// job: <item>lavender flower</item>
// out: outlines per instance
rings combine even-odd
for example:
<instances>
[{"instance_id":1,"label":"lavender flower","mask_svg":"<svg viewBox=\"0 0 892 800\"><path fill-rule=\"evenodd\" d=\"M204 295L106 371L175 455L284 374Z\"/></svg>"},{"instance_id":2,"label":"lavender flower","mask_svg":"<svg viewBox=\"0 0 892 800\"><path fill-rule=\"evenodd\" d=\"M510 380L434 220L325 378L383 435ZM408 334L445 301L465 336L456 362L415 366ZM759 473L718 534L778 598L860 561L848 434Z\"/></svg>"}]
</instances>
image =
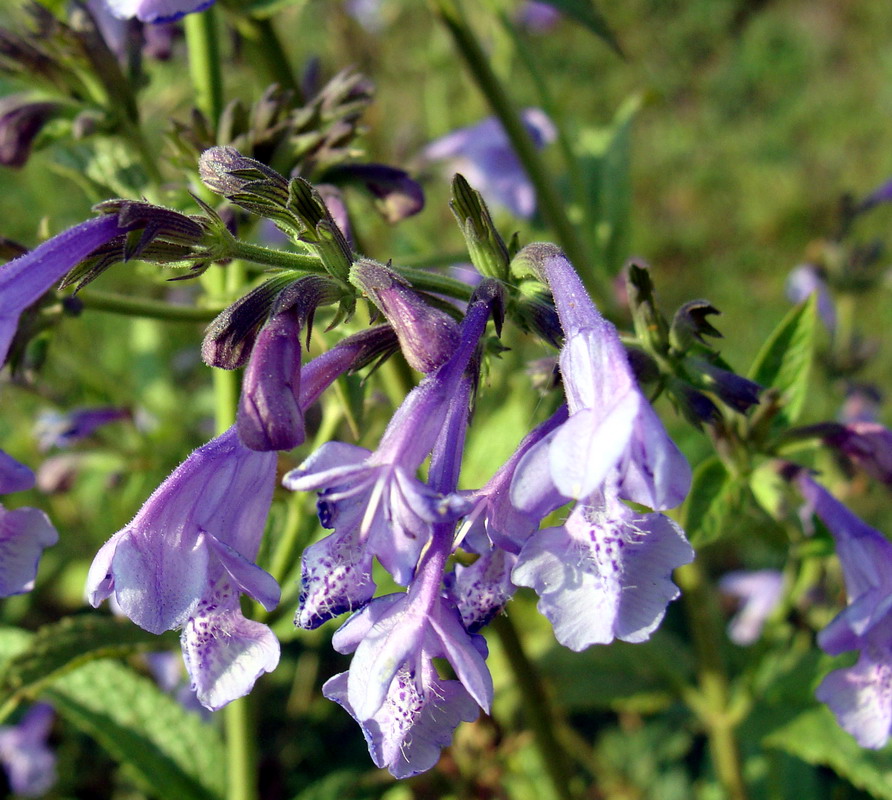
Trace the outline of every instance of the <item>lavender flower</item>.
<instances>
[{"instance_id":1,"label":"lavender flower","mask_svg":"<svg viewBox=\"0 0 892 800\"><path fill-rule=\"evenodd\" d=\"M87 580L87 597L94 607L113 594L125 615L153 634L181 627L184 659L200 702L212 711L249 692L259 675L276 667L280 645L266 626L243 618L238 595L246 593L271 611L279 601L279 588L274 579L250 560L256 556L271 501L275 472L276 455L248 450L239 441L234 427L192 453L151 496L131 523L107 541L95 558Z\"/></svg>"},{"instance_id":2,"label":"lavender flower","mask_svg":"<svg viewBox=\"0 0 892 800\"><path fill-rule=\"evenodd\" d=\"M892 485L892 431L877 422L856 421L846 425L834 426L834 430L824 438L826 444L839 450L872 477L888 485Z\"/></svg>"},{"instance_id":3,"label":"lavender flower","mask_svg":"<svg viewBox=\"0 0 892 800\"><path fill-rule=\"evenodd\" d=\"M544 277L551 289L566 339L560 355L560 366L570 418L531 450L517 468L512 489L512 502L521 509L528 508L532 500L524 497L531 485L551 483L555 493L565 498L585 499L597 492L612 473L617 475L620 496L659 510L681 504L690 486L691 475L689 466L637 385L624 350L614 327L601 317L566 257L554 245L530 245L516 257Z\"/></svg>"},{"instance_id":4,"label":"lavender flower","mask_svg":"<svg viewBox=\"0 0 892 800\"><path fill-rule=\"evenodd\" d=\"M431 535L432 524L455 520L469 509L470 502L452 492L439 492L415 478L417 469L436 444L444 421L463 382L462 378L487 323L491 298L472 301L462 326L460 343L451 360L427 376L408 396L392 418L375 452L340 442L329 442L283 479L286 487L297 491L318 490L319 498L317 505L322 525L334 529L334 534L306 549L303 558L301 600L295 622L303 627L315 627L335 615L364 605L376 590L371 575L372 557L376 557L398 583L406 585L411 581L420 556ZM484 297L496 284L489 282L479 288L479 297Z\"/></svg>"},{"instance_id":5,"label":"lavender flower","mask_svg":"<svg viewBox=\"0 0 892 800\"><path fill-rule=\"evenodd\" d=\"M15 794L25 797L38 797L47 793L56 781L56 756L46 744L53 724L54 714L52 707L44 702L32 706L17 725L0 726L0 761L7 775L10 787Z\"/></svg>"},{"instance_id":6,"label":"lavender flower","mask_svg":"<svg viewBox=\"0 0 892 800\"><path fill-rule=\"evenodd\" d=\"M490 117L475 125L459 129L429 144L424 151L424 156L431 160L448 160L452 171L462 173L470 184L477 187L488 203L501 205L518 217L531 218L536 208L535 192L500 123L495 117ZM524 124L535 145L540 148L554 140L556 135L555 127L542 110L528 107L521 115Z\"/></svg>"},{"instance_id":7,"label":"lavender flower","mask_svg":"<svg viewBox=\"0 0 892 800\"><path fill-rule=\"evenodd\" d=\"M454 353L459 342L458 325L450 315L429 305L404 279L388 267L369 260L358 260L351 268L350 279L382 312L397 334L403 355L412 368L424 373L428 373L445 363Z\"/></svg>"},{"instance_id":8,"label":"lavender flower","mask_svg":"<svg viewBox=\"0 0 892 800\"><path fill-rule=\"evenodd\" d=\"M726 573L720 580L718 586L723 593L741 601L740 609L728 625L728 635L732 642L741 646L751 645L758 640L767 617L771 614L781 600L783 591L783 575L780 571L767 569L754 571L737 571Z\"/></svg>"},{"instance_id":9,"label":"lavender flower","mask_svg":"<svg viewBox=\"0 0 892 800\"><path fill-rule=\"evenodd\" d=\"M852 667L836 670L826 676L816 691L817 698L828 705L843 728L853 735L861 746L876 749L885 745L892 731L892 688L888 677L892 668L892 616L889 612L892 607L892 544L879 532L862 521L812 479L804 470L794 479L804 498L833 535L845 581L848 605L818 636L818 643L825 652L834 655L853 650L860 651L859 661Z\"/></svg>"},{"instance_id":10,"label":"lavender flower","mask_svg":"<svg viewBox=\"0 0 892 800\"><path fill-rule=\"evenodd\" d=\"M174 21L189 13L202 11L212 5L215 0L104 0L113 15L119 18L131 18L135 17L142 22L151 23L160 23Z\"/></svg>"},{"instance_id":11,"label":"lavender flower","mask_svg":"<svg viewBox=\"0 0 892 800\"><path fill-rule=\"evenodd\" d=\"M29 591L33 588L39 559L44 549L55 544L59 535L43 512L34 508L23 508L9 511L0 504L0 598ZM25 490L34 486L35 478L33 471L0 450L0 495Z\"/></svg>"},{"instance_id":12,"label":"lavender flower","mask_svg":"<svg viewBox=\"0 0 892 800\"><path fill-rule=\"evenodd\" d=\"M814 265L805 263L798 266L789 273L786 283L786 293L789 300L794 303L800 303L813 294L817 294L817 301L818 313L828 331L833 332L836 327L836 309L823 271Z\"/></svg>"},{"instance_id":13,"label":"lavender flower","mask_svg":"<svg viewBox=\"0 0 892 800\"><path fill-rule=\"evenodd\" d=\"M630 642L642 642L649 638L664 616L667 604L680 594L670 578L673 568L691 562L694 554L679 525L661 513L639 514L620 502L615 489L610 488L595 494L577 504L564 526L539 531L530 538L521 551L511 577L516 585L532 587L539 595L538 609L552 622L556 637L561 644L578 651L594 644L607 644L616 638Z\"/></svg>"},{"instance_id":14,"label":"lavender flower","mask_svg":"<svg viewBox=\"0 0 892 800\"><path fill-rule=\"evenodd\" d=\"M361 725L375 765L388 768L396 778L405 778L422 772L435 765L441 748L449 743L453 731L460 721L472 721L478 714L477 705L487 711L492 698L492 680L485 665L486 647L483 638L466 632L454 607L442 598L430 596L432 588L419 581L408 594L393 594L378 598L348 620L335 634L332 645L341 653L356 651L349 671L331 678L322 688L326 697L342 705ZM446 658L459 680L441 680L433 664L433 658Z\"/></svg>"},{"instance_id":15,"label":"lavender flower","mask_svg":"<svg viewBox=\"0 0 892 800\"><path fill-rule=\"evenodd\" d=\"M24 508L9 510L0 505L0 598L33 590L39 560L44 549L55 544L58 540L58 533L43 512L34 508Z\"/></svg>"},{"instance_id":16,"label":"lavender flower","mask_svg":"<svg viewBox=\"0 0 892 800\"><path fill-rule=\"evenodd\" d=\"M554 28L560 20L561 12L550 4L533 0L526 0L516 13L516 22L530 32L539 34L548 32Z\"/></svg>"},{"instance_id":17,"label":"lavender flower","mask_svg":"<svg viewBox=\"0 0 892 800\"><path fill-rule=\"evenodd\" d=\"M100 427L109 423L131 417L128 409L111 407L76 408L66 413L51 411L42 412L38 417L33 430L38 442L38 446L42 453L54 448L64 449L90 436Z\"/></svg>"},{"instance_id":18,"label":"lavender flower","mask_svg":"<svg viewBox=\"0 0 892 800\"><path fill-rule=\"evenodd\" d=\"M74 266L97 248L109 242L126 229L120 229L115 215L103 215L80 224L45 242L30 252L0 267L0 366L5 362L20 314L58 281Z\"/></svg>"},{"instance_id":19,"label":"lavender flower","mask_svg":"<svg viewBox=\"0 0 892 800\"><path fill-rule=\"evenodd\" d=\"M35 485L35 476L32 470L4 452L0 449L0 495L28 490Z\"/></svg>"}]
</instances>

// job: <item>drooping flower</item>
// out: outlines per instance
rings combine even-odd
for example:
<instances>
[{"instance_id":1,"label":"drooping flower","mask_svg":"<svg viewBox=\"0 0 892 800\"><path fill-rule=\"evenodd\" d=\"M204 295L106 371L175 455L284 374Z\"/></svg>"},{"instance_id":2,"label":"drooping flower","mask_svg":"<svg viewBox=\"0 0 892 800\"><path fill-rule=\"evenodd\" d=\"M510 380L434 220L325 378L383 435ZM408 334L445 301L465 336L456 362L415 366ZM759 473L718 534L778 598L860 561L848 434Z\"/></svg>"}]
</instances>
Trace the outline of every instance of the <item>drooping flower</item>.
<instances>
[{"instance_id":1,"label":"drooping flower","mask_svg":"<svg viewBox=\"0 0 892 800\"><path fill-rule=\"evenodd\" d=\"M512 502L523 510L529 503L523 487L549 481L563 498L585 499L598 491L611 474L617 474L620 497L660 510L681 504L690 486L691 474L687 461L669 437L660 420L639 389L616 330L598 312L568 260L554 245L529 245L517 258L523 259L549 284L566 339L560 355L560 367L569 413L569 419L529 451L517 469L512 490Z\"/></svg>"},{"instance_id":2,"label":"drooping flower","mask_svg":"<svg viewBox=\"0 0 892 800\"><path fill-rule=\"evenodd\" d=\"M39 560L44 549L58 542L58 533L43 512L34 508L22 508L8 511L0 504L0 598L29 591L33 588ZM27 490L35 485L35 475L31 470L4 452L0 450L0 495Z\"/></svg>"},{"instance_id":3,"label":"drooping flower","mask_svg":"<svg viewBox=\"0 0 892 800\"><path fill-rule=\"evenodd\" d=\"M458 325L449 314L430 305L400 276L388 267L370 260L360 259L351 268L350 279L380 310L394 329L398 337L402 353L412 368L424 373L428 373L445 363L454 353L459 343Z\"/></svg>"},{"instance_id":4,"label":"drooping flower","mask_svg":"<svg viewBox=\"0 0 892 800\"><path fill-rule=\"evenodd\" d=\"M35 476L32 470L0 449L0 495L28 490L35 485Z\"/></svg>"},{"instance_id":5,"label":"drooping flower","mask_svg":"<svg viewBox=\"0 0 892 800\"><path fill-rule=\"evenodd\" d=\"M833 426L833 431L823 438L826 444L837 449L872 477L888 485L892 484L892 431L877 422L856 421L845 425Z\"/></svg>"},{"instance_id":6,"label":"drooping flower","mask_svg":"<svg viewBox=\"0 0 892 800\"><path fill-rule=\"evenodd\" d=\"M349 671L331 678L323 687L323 694L343 706L360 723L376 766L387 767L396 778L409 777L435 765L441 748L448 744L458 722L475 720L479 707L487 711L492 698L492 681L485 664L486 646L481 636L467 633L454 607L443 598L430 596L431 588L414 584L409 593L378 597L348 620L335 634L332 645L341 653L356 651ZM442 657L449 662L459 680L442 680L431 661Z\"/></svg>"},{"instance_id":7,"label":"drooping flower","mask_svg":"<svg viewBox=\"0 0 892 800\"><path fill-rule=\"evenodd\" d=\"M35 101L25 96L17 95L10 95L0 99L0 165L8 167L22 167L28 160L35 140L47 123L61 112L62 104L45 101Z\"/></svg>"},{"instance_id":8,"label":"drooping flower","mask_svg":"<svg viewBox=\"0 0 892 800\"><path fill-rule=\"evenodd\" d=\"M161 23L174 21L190 13L202 11L212 5L215 0L104 0L113 15L123 19L135 17L142 22L149 23Z\"/></svg>"},{"instance_id":9,"label":"drooping flower","mask_svg":"<svg viewBox=\"0 0 892 800\"><path fill-rule=\"evenodd\" d=\"M279 644L268 627L242 617L238 595L248 594L270 611L279 601L279 588L274 579L254 563L270 505L275 476L276 454L255 452L241 445L234 427L193 452L155 491L131 523L108 540L94 559L87 581L87 597L94 607L113 594L124 613L138 625L153 633L182 628L181 641L186 665L199 700L213 711L250 691L260 674L271 671L278 663Z\"/></svg>"},{"instance_id":10,"label":"drooping flower","mask_svg":"<svg viewBox=\"0 0 892 800\"><path fill-rule=\"evenodd\" d=\"M370 573L372 557L376 557L399 584L408 585L435 523L456 519L469 509L469 501L456 495L438 492L414 477L420 465L434 447L448 409L484 329L489 315L488 302L471 303L462 327L460 344L452 358L425 378L408 396L393 416L374 453L362 447L339 442L327 442L295 470L286 475L283 484L293 491L318 491L318 514L324 527L335 529L333 534L308 548L303 556L301 602L296 622L303 627L315 627L335 615L360 606L369 600L376 589Z\"/></svg>"},{"instance_id":11,"label":"drooping flower","mask_svg":"<svg viewBox=\"0 0 892 800\"><path fill-rule=\"evenodd\" d=\"M39 797L47 793L56 781L56 756L46 744L53 724L54 712L48 703L34 704L16 725L0 726L0 764L6 772L10 787L15 794L24 797Z\"/></svg>"},{"instance_id":12,"label":"drooping flower","mask_svg":"<svg viewBox=\"0 0 892 800\"><path fill-rule=\"evenodd\" d=\"M722 593L738 599L741 603L739 610L728 625L728 635L732 642L741 646L751 645L758 640L765 622L781 600L783 591L783 574L776 570L767 569L751 571L741 570L724 574L717 585Z\"/></svg>"},{"instance_id":13,"label":"drooping flower","mask_svg":"<svg viewBox=\"0 0 892 800\"><path fill-rule=\"evenodd\" d=\"M880 532L866 524L803 471L799 471L795 481L803 497L833 535L845 582L848 605L818 636L818 643L830 656L858 649L860 657L854 666L833 671L826 676L816 691L817 698L832 710L841 726L855 737L861 746L874 749L884 746L892 733L892 607L892 545Z\"/></svg>"},{"instance_id":14,"label":"drooping flower","mask_svg":"<svg viewBox=\"0 0 892 800\"><path fill-rule=\"evenodd\" d=\"M503 206L518 217L530 218L536 210L535 192L499 121L494 117L489 117L475 125L459 129L429 144L424 151L424 156L431 160L448 160L452 171L462 173L471 185L475 186L489 203ZM535 145L540 148L553 141L556 136L556 129L545 113L538 108L527 108L520 114L524 124Z\"/></svg>"},{"instance_id":15,"label":"drooping flower","mask_svg":"<svg viewBox=\"0 0 892 800\"><path fill-rule=\"evenodd\" d=\"M127 229L120 227L115 215L103 215L80 224L43 243L28 253L0 266L0 365L5 363L11 341L15 333L20 314L65 275L69 270L99 247L106 244Z\"/></svg>"},{"instance_id":16,"label":"drooping flower","mask_svg":"<svg viewBox=\"0 0 892 800\"><path fill-rule=\"evenodd\" d=\"M638 514L620 501L614 488L609 488L578 503L563 526L542 530L530 537L521 551L511 577L516 585L532 587L539 596L538 608L552 623L558 642L578 652L593 644L605 644L617 639L632 642L644 642L662 621L668 603L680 594L671 580L672 569L692 561L694 554L680 527L666 516L656 513Z\"/></svg>"},{"instance_id":17,"label":"drooping flower","mask_svg":"<svg viewBox=\"0 0 892 800\"><path fill-rule=\"evenodd\" d=\"M64 449L81 440L89 437L101 426L130 417L130 410L123 408L111 407L76 408L64 414L56 411L46 411L39 414L34 427L34 433L38 441L39 450L45 452L53 448Z\"/></svg>"}]
</instances>

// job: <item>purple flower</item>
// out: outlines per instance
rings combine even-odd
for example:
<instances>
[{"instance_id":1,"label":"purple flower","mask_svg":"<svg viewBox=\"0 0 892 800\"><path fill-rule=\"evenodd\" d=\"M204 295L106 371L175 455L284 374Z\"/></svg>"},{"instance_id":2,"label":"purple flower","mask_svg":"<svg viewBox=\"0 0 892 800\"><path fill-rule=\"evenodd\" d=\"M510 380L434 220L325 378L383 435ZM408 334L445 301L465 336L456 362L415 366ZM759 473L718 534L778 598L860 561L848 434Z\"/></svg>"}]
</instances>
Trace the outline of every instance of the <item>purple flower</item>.
<instances>
[{"instance_id":1,"label":"purple flower","mask_svg":"<svg viewBox=\"0 0 892 800\"><path fill-rule=\"evenodd\" d=\"M38 797L47 793L56 781L56 757L46 744L53 725L54 713L52 707L44 702L32 706L17 725L0 726L0 761L7 775L10 787L15 794L25 797Z\"/></svg>"},{"instance_id":2,"label":"purple flower","mask_svg":"<svg viewBox=\"0 0 892 800\"><path fill-rule=\"evenodd\" d=\"M767 569L754 571L736 571L724 574L718 584L722 592L741 601L740 609L728 625L728 635L732 642L741 646L751 645L758 640L767 617L772 613L782 599L783 589L783 575L780 571Z\"/></svg>"},{"instance_id":3,"label":"purple flower","mask_svg":"<svg viewBox=\"0 0 892 800\"><path fill-rule=\"evenodd\" d=\"M54 447L62 449L90 436L100 427L109 423L131 417L128 409L111 407L78 408L66 413L51 411L42 412L38 417L33 430L38 441L38 447L44 453Z\"/></svg>"},{"instance_id":4,"label":"purple flower","mask_svg":"<svg viewBox=\"0 0 892 800\"><path fill-rule=\"evenodd\" d=\"M465 628L472 634L483 628L503 610L517 589L510 576L517 561L517 555L495 547L493 550L482 555L470 566L456 565L454 573L447 577L447 587L450 595L458 610Z\"/></svg>"},{"instance_id":5,"label":"purple flower","mask_svg":"<svg viewBox=\"0 0 892 800\"><path fill-rule=\"evenodd\" d=\"M204 10L213 4L214 0L104 0L113 15L119 18L130 18L135 17L142 22L151 23L160 23L173 21L187 14Z\"/></svg>"},{"instance_id":6,"label":"purple flower","mask_svg":"<svg viewBox=\"0 0 892 800\"><path fill-rule=\"evenodd\" d=\"M865 211L883 203L892 201L892 181L887 181L879 186L864 199L858 208L859 211Z\"/></svg>"},{"instance_id":7,"label":"purple flower","mask_svg":"<svg viewBox=\"0 0 892 800\"><path fill-rule=\"evenodd\" d=\"M432 160L448 159L452 172L461 172L470 184L480 191L488 203L502 205L517 217L530 218L536 210L535 192L500 123L495 117L490 117L475 125L459 129L429 144L424 151L425 157ZM521 114L524 124L535 145L540 148L554 140L556 136L555 127L542 110L528 107Z\"/></svg>"},{"instance_id":8,"label":"purple flower","mask_svg":"<svg viewBox=\"0 0 892 800\"><path fill-rule=\"evenodd\" d=\"M302 566L301 600L296 622L303 627L315 627L338 613L361 606L371 598L376 588L371 576L372 557L376 557L397 582L406 585L411 581L422 550L430 539L432 523L453 521L467 511L471 503L453 493L444 494L419 481L414 474L435 445L447 413L486 324L489 312L487 303L472 303L462 325L461 342L451 360L430 374L409 394L392 418L374 454L364 448L340 442L328 442L284 478L284 486L295 491L318 491L317 507L322 524L336 532L305 550Z\"/></svg>"},{"instance_id":9,"label":"purple flower","mask_svg":"<svg viewBox=\"0 0 892 800\"><path fill-rule=\"evenodd\" d=\"M351 268L350 279L382 312L397 334L402 352L411 367L421 372L428 373L445 363L454 353L459 342L458 325L450 315L430 305L400 276L388 267L369 260L358 260Z\"/></svg>"},{"instance_id":10,"label":"purple flower","mask_svg":"<svg viewBox=\"0 0 892 800\"><path fill-rule=\"evenodd\" d=\"M107 243L125 230L119 227L116 216L105 215L84 222L47 241L28 253L7 263L0 267L0 365L4 364L22 311L37 300L79 262L85 258L95 249Z\"/></svg>"},{"instance_id":11,"label":"purple flower","mask_svg":"<svg viewBox=\"0 0 892 800\"><path fill-rule=\"evenodd\" d=\"M303 414L300 406L301 330L302 320L294 311L289 310L272 317L258 335L244 377L237 415L237 427L240 439L250 449L258 451L290 450L303 442L305 436Z\"/></svg>"},{"instance_id":12,"label":"purple flower","mask_svg":"<svg viewBox=\"0 0 892 800\"><path fill-rule=\"evenodd\" d=\"M839 450L872 477L888 485L892 485L892 431L877 422L853 422L847 425L835 426L835 430L825 438L826 444Z\"/></svg>"},{"instance_id":13,"label":"purple flower","mask_svg":"<svg viewBox=\"0 0 892 800\"><path fill-rule=\"evenodd\" d=\"M28 592L33 588L39 560L44 549L55 544L58 540L58 533L43 512L34 508L24 508L9 510L0 505L0 597Z\"/></svg>"},{"instance_id":14,"label":"purple flower","mask_svg":"<svg viewBox=\"0 0 892 800\"><path fill-rule=\"evenodd\" d=\"M834 655L853 650L860 651L859 661L852 667L836 670L827 675L817 689L816 696L834 712L840 725L855 737L861 747L880 748L889 740L892 725L892 614L892 544L878 531L866 524L812 479L804 470L794 478L804 498L833 535L845 582L848 605L818 636L818 643L825 652Z\"/></svg>"},{"instance_id":15,"label":"purple flower","mask_svg":"<svg viewBox=\"0 0 892 800\"><path fill-rule=\"evenodd\" d=\"M21 167L26 163L30 155L34 141L47 123L61 112L62 107L59 103L42 101L32 101L22 95L11 95L0 99L0 165L8 167Z\"/></svg>"},{"instance_id":16,"label":"purple flower","mask_svg":"<svg viewBox=\"0 0 892 800\"><path fill-rule=\"evenodd\" d=\"M560 354L560 367L570 418L529 451L517 469L512 488L512 501L521 509L529 507L528 486L552 484L556 493L565 498L584 499L599 490L609 476L616 473L621 497L661 510L681 504L690 486L691 474L687 461L669 437L653 409L639 390L615 327L602 318L566 257L554 245L530 245L519 255L544 277L551 289L566 340Z\"/></svg>"},{"instance_id":17,"label":"purple flower","mask_svg":"<svg viewBox=\"0 0 892 800\"><path fill-rule=\"evenodd\" d=\"M664 616L666 605L680 594L670 578L672 569L692 561L694 554L680 527L665 515L636 513L619 501L613 489L579 502L563 526L542 530L532 536L521 551L511 577L516 585L532 587L539 596L538 609L551 621L558 641L577 652L593 644L607 644L616 638L630 642L641 642L649 638Z\"/></svg>"},{"instance_id":18,"label":"purple flower","mask_svg":"<svg viewBox=\"0 0 892 800\"><path fill-rule=\"evenodd\" d=\"M527 0L517 12L516 17L517 23L533 33L545 33L554 28L561 18L561 12L550 4L533 0Z\"/></svg>"},{"instance_id":19,"label":"purple flower","mask_svg":"<svg viewBox=\"0 0 892 800\"><path fill-rule=\"evenodd\" d=\"M250 560L256 556L272 497L276 460L275 454L254 452L241 445L234 427L192 453L150 497L131 523L108 540L94 559L87 581L87 597L94 607L113 594L125 615L152 633L181 628L184 659L200 702L212 711L249 692L259 675L276 667L280 645L266 626L243 618L238 595L246 593L271 611L279 601L279 588L274 579Z\"/></svg>"},{"instance_id":20,"label":"purple flower","mask_svg":"<svg viewBox=\"0 0 892 800\"><path fill-rule=\"evenodd\" d=\"M833 332L836 327L836 309L823 271L814 265L805 263L798 266L789 273L786 283L786 293L789 300L794 303L800 303L813 294L817 294L817 306L819 315L828 331Z\"/></svg>"},{"instance_id":21,"label":"purple flower","mask_svg":"<svg viewBox=\"0 0 892 800\"><path fill-rule=\"evenodd\" d=\"M33 471L0 449L0 495L28 490L35 485L35 476Z\"/></svg>"},{"instance_id":22,"label":"purple flower","mask_svg":"<svg viewBox=\"0 0 892 800\"><path fill-rule=\"evenodd\" d=\"M448 744L458 722L476 719L478 706L488 711L492 696L492 681L485 664L486 648L483 638L466 632L454 607L441 597L430 597L430 587L419 581L408 594L393 594L378 598L348 620L335 634L332 645L341 653L355 652L349 671L333 677L323 687L323 694L343 706L360 723L376 766L388 768L395 777L403 778L425 771L436 763L441 748ZM459 680L441 680L432 662L433 658L446 658Z\"/></svg>"}]
</instances>

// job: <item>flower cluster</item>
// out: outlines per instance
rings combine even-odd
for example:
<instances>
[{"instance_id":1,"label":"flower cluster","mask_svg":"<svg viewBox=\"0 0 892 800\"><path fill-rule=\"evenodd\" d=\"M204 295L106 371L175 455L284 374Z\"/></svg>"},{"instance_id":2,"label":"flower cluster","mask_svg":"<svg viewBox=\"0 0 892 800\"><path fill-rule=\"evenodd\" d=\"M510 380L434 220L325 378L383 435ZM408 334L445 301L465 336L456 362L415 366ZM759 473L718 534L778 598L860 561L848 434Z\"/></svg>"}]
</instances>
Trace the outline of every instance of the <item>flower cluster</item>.
<instances>
[{"instance_id":1,"label":"flower cluster","mask_svg":"<svg viewBox=\"0 0 892 800\"><path fill-rule=\"evenodd\" d=\"M93 561L86 588L91 605L114 597L117 609L151 633L180 630L184 661L199 702L214 710L251 691L259 676L276 668L280 647L270 628L241 614L240 595L248 595L270 612L280 601L279 583L256 562L275 486L277 451L294 449L306 440L306 412L338 377L398 351L422 377L396 410L374 450L339 441L326 442L283 478L286 489L316 493L319 521L332 532L303 551L297 626L310 629L352 611L332 641L337 651L354 654L350 669L326 682L323 692L358 720L375 763L402 778L432 767L457 724L489 710L493 689L481 629L503 609L518 587L531 587L559 642L575 650L615 640L648 640L677 594L670 572L694 557L681 527L661 512L682 502L690 487L691 471L640 388L616 329L600 315L566 256L554 245L529 245L511 258L480 198L462 179L454 208L482 269L464 309L427 296L395 268L359 257L316 190L302 179L287 179L231 148L213 148L202 158L202 175L208 187L250 211L268 214L319 261L317 274L283 269L223 311L207 330L201 354L211 367L246 368L235 425L192 453L157 489L130 523L110 538ZM145 204L117 201L99 208L104 213L0 268L3 353L12 345L18 319L60 278L81 285L119 259L213 261L231 244L214 214L198 219ZM509 311L523 328L560 347L559 368L564 398L552 415L522 439L516 451L482 488L459 489L463 450L485 359L499 348L486 334L491 321L498 336ZM347 336L321 355L302 364L302 350L319 307L336 305L333 326L350 315L361 297L387 322ZM376 561L404 591L378 595L373 569ZM441 677L434 660L448 661L455 678ZM561 507L566 515L548 526L546 518Z\"/></svg>"}]
</instances>

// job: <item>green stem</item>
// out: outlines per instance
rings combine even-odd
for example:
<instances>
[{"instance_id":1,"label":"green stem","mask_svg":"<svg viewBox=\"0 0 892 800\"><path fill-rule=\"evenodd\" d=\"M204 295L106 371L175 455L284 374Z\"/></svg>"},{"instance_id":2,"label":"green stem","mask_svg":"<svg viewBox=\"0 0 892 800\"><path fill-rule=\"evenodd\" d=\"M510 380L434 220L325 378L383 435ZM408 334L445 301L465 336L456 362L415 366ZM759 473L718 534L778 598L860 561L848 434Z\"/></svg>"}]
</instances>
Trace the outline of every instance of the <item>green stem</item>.
<instances>
[{"instance_id":1,"label":"green stem","mask_svg":"<svg viewBox=\"0 0 892 800\"><path fill-rule=\"evenodd\" d=\"M161 301L122 295L114 293L92 290L80 292L77 296L84 308L123 315L181 322L210 322L221 312L222 308L200 308L174 305Z\"/></svg>"},{"instance_id":2,"label":"green stem","mask_svg":"<svg viewBox=\"0 0 892 800\"><path fill-rule=\"evenodd\" d=\"M594 294L602 306L612 304L612 293L594 269L588 253L565 211L562 200L548 174L544 163L525 127L516 108L494 72L482 47L461 13L457 0L431 0L435 11L452 37L458 51L493 111L502 123L509 140L535 189L540 212L546 223L553 231L567 256L573 263L590 293Z\"/></svg>"},{"instance_id":3,"label":"green stem","mask_svg":"<svg viewBox=\"0 0 892 800\"><path fill-rule=\"evenodd\" d=\"M491 625L499 638L523 700L523 712L532 731L544 765L559 800L572 800L573 795L569 787L570 770L564 750L556 738L554 719L546 693L537 673L526 653L516 630L508 615L499 615Z\"/></svg>"},{"instance_id":4,"label":"green stem","mask_svg":"<svg viewBox=\"0 0 892 800\"><path fill-rule=\"evenodd\" d=\"M323 274L328 274L321 261L317 256L270 248L234 239L230 243L229 253L232 257L276 268ZM442 274L419 269L392 265L391 268L409 280L416 289L441 294L459 299L468 300L473 292L473 287Z\"/></svg>"},{"instance_id":5,"label":"green stem","mask_svg":"<svg viewBox=\"0 0 892 800\"><path fill-rule=\"evenodd\" d=\"M238 31L249 45L267 79L292 92L296 103L303 103L302 93L287 55L275 30L270 19L265 17L260 18L249 14L238 18L237 23Z\"/></svg>"},{"instance_id":6,"label":"green stem","mask_svg":"<svg viewBox=\"0 0 892 800\"><path fill-rule=\"evenodd\" d=\"M735 731L739 718L732 708L728 681L721 655L723 629L715 614L718 604L698 563L695 561L676 570L676 580L681 589L697 656L699 691L696 698L690 698L689 703L705 727L715 771L730 800L746 800L747 796L738 744Z\"/></svg>"},{"instance_id":7,"label":"green stem","mask_svg":"<svg viewBox=\"0 0 892 800\"><path fill-rule=\"evenodd\" d=\"M195 91L196 106L205 114L215 127L223 110L223 85L216 25L215 9L212 7L202 12L189 14L183 19L188 48L190 77Z\"/></svg>"},{"instance_id":8,"label":"green stem","mask_svg":"<svg viewBox=\"0 0 892 800\"><path fill-rule=\"evenodd\" d=\"M256 767L257 757L255 741L256 732L249 695L236 700L225 707L225 725L227 756L228 784L227 800L257 800L258 796Z\"/></svg>"}]
</instances>

